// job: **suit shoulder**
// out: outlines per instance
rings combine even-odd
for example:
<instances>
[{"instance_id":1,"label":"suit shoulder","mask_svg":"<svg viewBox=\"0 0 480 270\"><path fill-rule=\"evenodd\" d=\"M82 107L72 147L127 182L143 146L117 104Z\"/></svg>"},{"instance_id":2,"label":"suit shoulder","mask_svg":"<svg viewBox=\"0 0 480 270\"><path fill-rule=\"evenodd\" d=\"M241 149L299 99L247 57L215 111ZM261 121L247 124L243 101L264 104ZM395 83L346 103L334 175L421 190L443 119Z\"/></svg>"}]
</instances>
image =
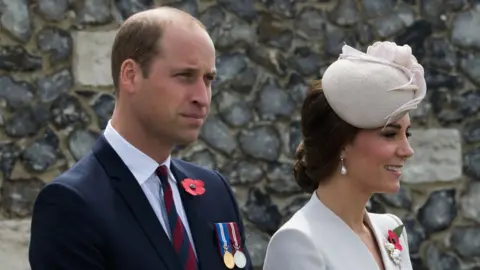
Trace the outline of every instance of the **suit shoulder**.
<instances>
[{"instance_id":1,"label":"suit shoulder","mask_svg":"<svg viewBox=\"0 0 480 270\"><path fill-rule=\"evenodd\" d=\"M210 172L214 170L195 164L191 162L176 158L172 158L172 162L173 161L176 163L174 164L180 165L185 168L187 169L191 169L206 172Z\"/></svg>"},{"instance_id":2,"label":"suit shoulder","mask_svg":"<svg viewBox=\"0 0 480 270\"><path fill-rule=\"evenodd\" d=\"M220 173L215 170L198 165L184 160L178 159L172 159L175 163L175 164L180 166L187 171L191 172L196 175L203 175L209 177L207 178L212 178L220 180L224 180Z\"/></svg>"},{"instance_id":3,"label":"suit shoulder","mask_svg":"<svg viewBox=\"0 0 480 270\"><path fill-rule=\"evenodd\" d=\"M89 190L93 186L98 184L98 179L100 175L105 174L103 169L94 156L91 153L86 155L72 166L53 179L47 186L52 185L60 185L76 191L85 190Z\"/></svg>"}]
</instances>

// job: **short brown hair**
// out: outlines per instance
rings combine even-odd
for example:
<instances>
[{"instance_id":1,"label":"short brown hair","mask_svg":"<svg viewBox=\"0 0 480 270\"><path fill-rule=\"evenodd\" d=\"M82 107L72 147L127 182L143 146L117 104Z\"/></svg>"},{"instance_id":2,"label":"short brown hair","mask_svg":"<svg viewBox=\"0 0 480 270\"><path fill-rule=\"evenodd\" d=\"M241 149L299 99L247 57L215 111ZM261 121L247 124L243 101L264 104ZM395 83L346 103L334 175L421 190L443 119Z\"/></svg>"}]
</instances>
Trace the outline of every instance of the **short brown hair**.
<instances>
[{"instance_id":1,"label":"short brown hair","mask_svg":"<svg viewBox=\"0 0 480 270\"><path fill-rule=\"evenodd\" d=\"M298 147L295 155L296 159L293 171L296 182L303 190L310 193L315 191L320 183L330 177L338 167L340 162L340 157L343 147L354 139L359 129L347 123L337 116L327 101L322 88L321 81L315 81L310 88L302 107L301 114L301 127L303 140Z\"/></svg>"},{"instance_id":2,"label":"short brown hair","mask_svg":"<svg viewBox=\"0 0 480 270\"><path fill-rule=\"evenodd\" d=\"M161 53L160 44L165 25L170 21L154 15L152 12L166 10L167 12L176 13L179 17L189 19L193 21L204 29L206 28L200 21L188 13L172 7L162 6L138 13L133 15L124 22L117 32L112 48L111 57L111 68L113 83L116 91L118 91L118 83L121 66L126 59L131 59L140 65L144 77L148 77L151 63L153 59Z\"/></svg>"}]
</instances>

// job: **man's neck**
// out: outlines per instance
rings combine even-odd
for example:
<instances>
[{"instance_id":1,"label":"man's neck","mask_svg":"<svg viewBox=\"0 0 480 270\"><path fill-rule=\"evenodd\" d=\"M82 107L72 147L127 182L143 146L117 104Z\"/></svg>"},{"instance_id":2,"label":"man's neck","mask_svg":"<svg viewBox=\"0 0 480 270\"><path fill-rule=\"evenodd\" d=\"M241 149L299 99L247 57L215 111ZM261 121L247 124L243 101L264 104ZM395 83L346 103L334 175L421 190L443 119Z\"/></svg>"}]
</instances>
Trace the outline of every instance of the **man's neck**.
<instances>
[{"instance_id":1,"label":"man's neck","mask_svg":"<svg viewBox=\"0 0 480 270\"><path fill-rule=\"evenodd\" d=\"M349 179L329 179L328 182L321 186L316 190L316 194L320 201L339 217L357 234L363 233L365 229L364 219L365 209L367 203L371 195L364 194L348 183Z\"/></svg>"},{"instance_id":2,"label":"man's neck","mask_svg":"<svg viewBox=\"0 0 480 270\"><path fill-rule=\"evenodd\" d=\"M135 119L131 119L130 114L122 114L116 109L112 115L111 122L112 127L126 140L135 147L141 151L160 164L167 159L171 152L173 147L152 136L149 136L148 132Z\"/></svg>"}]
</instances>

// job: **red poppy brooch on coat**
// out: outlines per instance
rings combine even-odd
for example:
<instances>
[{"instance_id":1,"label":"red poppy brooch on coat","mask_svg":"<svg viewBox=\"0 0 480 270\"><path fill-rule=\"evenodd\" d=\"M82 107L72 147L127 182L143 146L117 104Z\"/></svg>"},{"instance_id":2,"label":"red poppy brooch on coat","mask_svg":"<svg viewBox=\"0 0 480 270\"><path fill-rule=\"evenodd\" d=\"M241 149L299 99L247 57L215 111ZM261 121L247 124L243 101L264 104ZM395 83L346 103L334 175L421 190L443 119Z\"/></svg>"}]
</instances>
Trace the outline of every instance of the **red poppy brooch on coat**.
<instances>
[{"instance_id":1,"label":"red poppy brooch on coat","mask_svg":"<svg viewBox=\"0 0 480 270\"><path fill-rule=\"evenodd\" d=\"M392 259L395 264L399 265L401 261L401 252L403 249L399 239L403 231L404 226L402 225L399 226L393 230L388 230L388 234L387 238L388 240L385 244L385 246L391 259Z\"/></svg>"},{"instance_id":2,"label":"red poppy brooch on coat","mask_svg":"<svg viewBox=\"0 0 480 270\"><path fill-rule=\"evenodd\" d=\"M204 182L200 180L196 180L188 178L187 178L182 181L182 185L185 191L190 194L194 196L196 196L201 195L205 193Z\"/></svg>"}]
</instances>

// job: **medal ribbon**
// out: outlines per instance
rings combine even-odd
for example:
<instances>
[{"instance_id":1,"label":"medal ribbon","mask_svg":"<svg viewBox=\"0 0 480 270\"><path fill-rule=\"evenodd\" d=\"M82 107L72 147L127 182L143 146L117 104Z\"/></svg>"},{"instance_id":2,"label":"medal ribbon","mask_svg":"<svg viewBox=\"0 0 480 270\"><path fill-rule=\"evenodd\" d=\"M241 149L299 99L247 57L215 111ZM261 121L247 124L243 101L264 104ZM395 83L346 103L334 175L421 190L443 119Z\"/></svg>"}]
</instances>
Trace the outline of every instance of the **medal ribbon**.
<instances>
[{"instance_id":1,"label":"medal ribbon","mask_svg":"<svg viewBox=\"0 0 480 270\"><path fill-rule=\"evenodd\" d=\"M228 224L229 234L230 232L232 242L235 249L236 250L241 250L241 242L239 241L240 239L240 235L237 224L234 222L229 222Z\"/></svg>"},{"instance_id":2,"label":"medal ribbon","mask_svg":"<svg viewBox=\"0 0 480 270\"><path fill-rule=\"evenodd\" d=\"M229 245L230 241L229 232L227 227L226 224L222 223L216 223L215 226L216 226L217 236L219 240L220 244L220 250L222 257L223 257L226 251L232 252L230 244Z\"/></svg>"}]
</instances>

